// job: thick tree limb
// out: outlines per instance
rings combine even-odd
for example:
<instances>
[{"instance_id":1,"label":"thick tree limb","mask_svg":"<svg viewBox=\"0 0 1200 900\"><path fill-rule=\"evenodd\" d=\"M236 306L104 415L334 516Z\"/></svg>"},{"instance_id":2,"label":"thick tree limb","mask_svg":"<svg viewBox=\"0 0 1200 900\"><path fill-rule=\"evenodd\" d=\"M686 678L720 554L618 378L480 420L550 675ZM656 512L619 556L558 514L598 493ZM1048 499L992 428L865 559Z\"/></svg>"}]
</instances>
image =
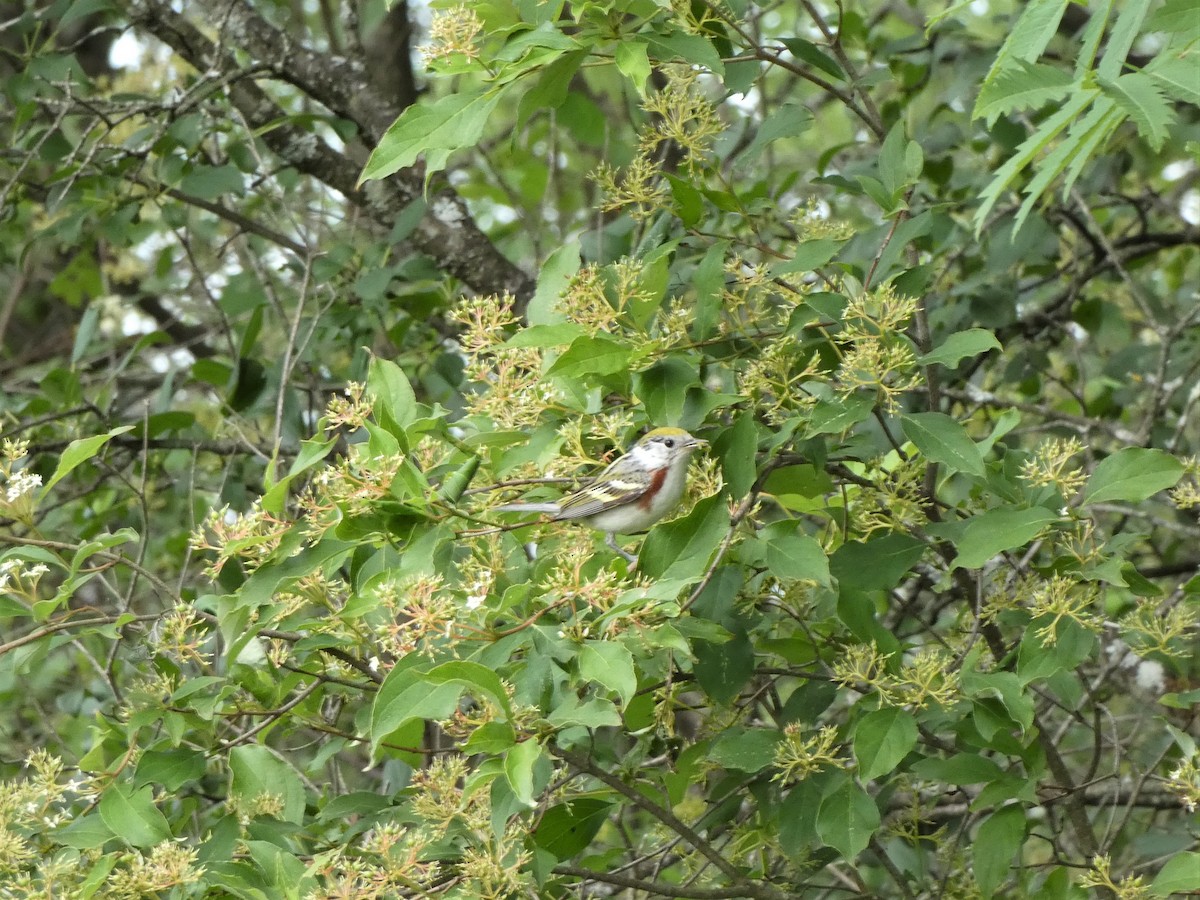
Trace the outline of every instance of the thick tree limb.
<instances>
[{"instance_id":1,"label":"thick tree limb","mask_svg":"<svg viewBox=\"0 0 1200 900\"><path fill-rule=\"evenodd\" d=\"M382 226L388 229L412 203L422 201L423 187L420 173L410 170L360 188L356 184L359 166L314 134L289 122L287 112L247 76L231 81L228 89L231 101L252 129L261 130L262 139L283 161L342 194ZM534 280L502 255L474 223L462 200L446 189L430 199L428 211L412 235L412 242L447 272L481 293L512 293L522 305L533 294ZM160 0L131 0L125 6L131 23L161 40L199 71L237 72L239 67L231 52L215 45L191 21ZM342 115L341 106L349 102L341 90L312 99L339 104L333 111ZM378 129L382 118L372 117L359 125L368 136ZM374 96L366 79L361 84L364 97ZM303 57L314 65L318 64L309 53ZM264 60L269 65L275 66L279 60ZM329 86L322 80L322 91Z\"/></svg>"}]
</instances>

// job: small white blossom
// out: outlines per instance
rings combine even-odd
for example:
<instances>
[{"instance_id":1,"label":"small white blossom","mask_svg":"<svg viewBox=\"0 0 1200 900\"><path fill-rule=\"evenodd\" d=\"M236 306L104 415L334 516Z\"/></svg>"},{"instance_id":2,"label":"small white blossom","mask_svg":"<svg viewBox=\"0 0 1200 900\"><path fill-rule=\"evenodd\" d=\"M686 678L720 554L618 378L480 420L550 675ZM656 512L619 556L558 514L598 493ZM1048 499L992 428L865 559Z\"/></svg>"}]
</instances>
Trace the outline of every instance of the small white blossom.
<instances>
[{"instance_id":1,"label":"small white blossom","mask_svg":"<svg viewBox=\"0 0 1200 900\"><path fill-rule=\"evenodd\" d=\"M43 483L40 475L22 470L12 475L7 485L6 498L9 503L14 503L23 496L30 493Z\"/></svg>"}]
</instances>

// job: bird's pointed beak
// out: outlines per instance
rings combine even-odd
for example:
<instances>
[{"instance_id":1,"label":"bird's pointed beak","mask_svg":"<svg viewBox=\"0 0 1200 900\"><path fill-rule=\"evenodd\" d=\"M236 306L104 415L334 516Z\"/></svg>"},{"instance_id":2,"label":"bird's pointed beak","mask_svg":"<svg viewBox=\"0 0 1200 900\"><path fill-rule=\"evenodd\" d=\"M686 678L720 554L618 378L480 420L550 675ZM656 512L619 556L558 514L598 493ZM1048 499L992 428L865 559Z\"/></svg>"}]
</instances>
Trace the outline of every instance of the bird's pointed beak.
<instances>
[{"instance_id":1,"label":"bird's pointed beak","mask_svg":"<svg viewBox=\"0 0 1200 900\"><path fill-rule=\"evenodd\" d=\"M709 442L705 440L698 438L692 437L691 439L693 447L700 448L709 446Z\"/></svg>"}]
</instances>

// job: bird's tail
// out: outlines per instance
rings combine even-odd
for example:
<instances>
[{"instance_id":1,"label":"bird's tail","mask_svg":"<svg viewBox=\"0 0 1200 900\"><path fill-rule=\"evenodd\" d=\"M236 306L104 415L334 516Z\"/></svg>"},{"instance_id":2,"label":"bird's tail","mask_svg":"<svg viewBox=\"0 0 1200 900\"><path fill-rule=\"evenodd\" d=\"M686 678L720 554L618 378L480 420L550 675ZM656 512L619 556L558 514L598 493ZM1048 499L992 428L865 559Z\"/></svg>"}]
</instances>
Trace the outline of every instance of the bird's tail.
<instances>
[{"instance_id":1,"label":"bird's tail","mask_svg":"<svg viewBox=\"0 0 1200 900\"><path fill-rule=\"evenodd\" d=\"M549 502L539 503L517 502L499 506L492 508L491 512L522 512L538 514L557 514L561 509L560 504Z\"/></svg>"}]
</instances>

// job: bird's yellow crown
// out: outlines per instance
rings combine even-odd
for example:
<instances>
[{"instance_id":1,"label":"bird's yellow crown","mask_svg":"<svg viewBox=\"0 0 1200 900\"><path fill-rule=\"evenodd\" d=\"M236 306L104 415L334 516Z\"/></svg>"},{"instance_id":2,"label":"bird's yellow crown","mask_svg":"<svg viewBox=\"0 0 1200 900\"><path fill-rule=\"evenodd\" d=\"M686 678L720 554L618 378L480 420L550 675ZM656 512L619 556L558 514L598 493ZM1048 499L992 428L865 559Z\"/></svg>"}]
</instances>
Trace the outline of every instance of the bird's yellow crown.
<instances>
[{"instance_id":1,"label":"bird's yellow crown","mask_svg":"<svg viewBox=\"0 0 1200 900\"><path fill-rule=\"evenodd\" d=\"M690 436L686 430L676 427L669 426L656 428L648 432L638 440L641 442L658 438L673 437Z\"/></svg>"}]
</instances>

